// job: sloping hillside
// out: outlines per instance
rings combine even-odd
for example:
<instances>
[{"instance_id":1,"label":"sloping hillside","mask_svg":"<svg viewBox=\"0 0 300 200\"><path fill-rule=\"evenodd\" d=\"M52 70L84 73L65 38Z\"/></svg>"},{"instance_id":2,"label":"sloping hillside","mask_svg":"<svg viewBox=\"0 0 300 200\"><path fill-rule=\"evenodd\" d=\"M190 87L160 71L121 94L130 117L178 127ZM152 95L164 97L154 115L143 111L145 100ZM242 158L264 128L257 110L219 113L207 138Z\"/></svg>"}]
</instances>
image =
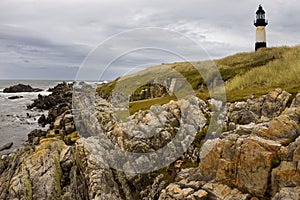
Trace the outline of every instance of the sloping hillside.
<instances>
[{"instance_id":1,"label":"sloping hillside","mask_svg":"<svg viewBox=\"0 0 300 200\"><path fill-rule=\"evenodd\" d=\"M279 87L295 95L300 89L300 81L299 77L300 71L300 46L290 47L284 46L282 47L266 48L260 49L256 52L240 53L220 59L212 61L203 61L191 63L187 62L183 62L154 66L130 75L122 77L97 89L98 93L104 94L108 97L114 89L116 85L127 85L122 90L127 96L134 92L131 88L138 88L150 80L157 79L163 80L169 77L185 77L198 96L205 100L210 98L205 82L196 68L207 68L208 65L216 65L226 86L226 91L227 101L231 102L244 99L246 97L252 95L257 96L265 94L275 88ZM164 97L159 99L142 101L130 102L131 112L132 113L140 109L146 109L150 107L152 101L159 105L167 102L171 99L175 99L175 97Z\"/></svg>"}]
</instances>

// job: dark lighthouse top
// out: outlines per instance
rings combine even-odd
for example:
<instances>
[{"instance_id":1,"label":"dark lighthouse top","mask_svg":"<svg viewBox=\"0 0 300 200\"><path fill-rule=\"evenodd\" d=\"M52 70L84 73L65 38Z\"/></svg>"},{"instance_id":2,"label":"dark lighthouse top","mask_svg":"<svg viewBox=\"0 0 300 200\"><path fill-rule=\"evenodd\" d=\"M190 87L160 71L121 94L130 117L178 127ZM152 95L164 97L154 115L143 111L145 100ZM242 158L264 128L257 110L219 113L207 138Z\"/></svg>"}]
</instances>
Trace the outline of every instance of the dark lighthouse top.
<instances>
[{"instance_id":1,"label":"dark lighthouse top","mask_svg":"<svg viewBox=\"0 0 300 200\"><path fill-rule=\"evenodd\" d=\"M265 18L265 12L260 4L259 7L256 13L256 21L255 19L254 24L257 28L257 26L265 26L269 23L268 22Z\"/></svg>"}]
</instances>

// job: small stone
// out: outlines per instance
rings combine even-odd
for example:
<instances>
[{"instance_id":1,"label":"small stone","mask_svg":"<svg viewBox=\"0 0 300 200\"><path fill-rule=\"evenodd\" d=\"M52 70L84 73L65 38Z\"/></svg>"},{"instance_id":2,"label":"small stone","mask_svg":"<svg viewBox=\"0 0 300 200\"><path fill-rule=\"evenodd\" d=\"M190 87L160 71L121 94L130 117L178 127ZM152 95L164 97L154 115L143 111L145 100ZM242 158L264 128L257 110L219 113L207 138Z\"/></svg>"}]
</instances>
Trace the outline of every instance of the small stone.
<instances>
[{"instance_id":1,"label":"small stone","mask_svg":"<svg viewBox=\"0 0 300 200\"><path fill-rule=\"evenodd\" d=\"M8 143L2 146L0 146L0 151L6 150L11 148L13 146L13 142L9 142L11 143Z\"/></svg>"},{"instance_id":2,"label":"small stone","mask_svg":"<svg viewBox=\"0 0 300 200\"><path fill-rule=\"evenodd\" d=\"M196 200L206 200L208 195L208 193L204 190L199 190L197 191L191 195L187 197L187 199Z\"/></svg>"}]
</instances>

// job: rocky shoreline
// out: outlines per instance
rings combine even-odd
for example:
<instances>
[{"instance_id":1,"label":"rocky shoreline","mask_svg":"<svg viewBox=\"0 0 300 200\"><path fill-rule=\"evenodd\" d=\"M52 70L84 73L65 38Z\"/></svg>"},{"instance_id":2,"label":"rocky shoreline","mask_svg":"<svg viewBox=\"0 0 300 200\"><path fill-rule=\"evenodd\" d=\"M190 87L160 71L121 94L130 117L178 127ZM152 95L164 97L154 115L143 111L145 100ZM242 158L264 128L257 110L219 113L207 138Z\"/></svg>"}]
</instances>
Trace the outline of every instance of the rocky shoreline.
<instances>
[{"instance_id":1,"label":"rocky shoreline","mask_svg":"<svg viewBox=\"0 0 300 200\"><path fill-rule=\"evenodd\" d=\"M88 95L80 99L72 99L73 91L73 85L64 83L54 87L52 95L47 97L41 96L29 107L33 108L48 109L48 116L43 116L38 120L41 125L50 124L48 131L35 130L28 134L28 142L22 147L13 153L0 157L0 199L142 199L146 200L189 199L193 200L206 199L270 199L275 200L300 198L300 172L298 163L300 158L300 93L294 97L281 89L277 89L259 98L250 97L245 101L226 104L227 110L224 114L224 122L220 137L204 141L205 135L209 125L212 105L195 97L184 100L170 102L162 106L154 105L147 111L139 111L129 118L127 122L120 123L113 111L113 105L96 95L94 109L90 110L85 109L89 103ZM118 171L107 166L104 162L99 161L103 158L109 159L109 155L99 155L107 142L98 136L100 133L106 136L119 147L131 152L151 152L161 148L182 133L189 133L196 138L183 155L178 158L170 165L152 172L135 173L142 169L135 168L132 161L128 162L119 160L118 163L124 171ZM150 167L158 164L147 161L143 164L146 158L134 162L138 166L143 166L145 171ZM186 143L190 142L191 138L182 138L179 145L172 151L181 151L177 148L184 149ZM76 124L79 120L82 126L76 131ZM76 110L72 109L72 101L76 103ZM89 138L79 137L78 132ZM172 155L164 154L171 159Z\"/></svg>"}]
</instances>

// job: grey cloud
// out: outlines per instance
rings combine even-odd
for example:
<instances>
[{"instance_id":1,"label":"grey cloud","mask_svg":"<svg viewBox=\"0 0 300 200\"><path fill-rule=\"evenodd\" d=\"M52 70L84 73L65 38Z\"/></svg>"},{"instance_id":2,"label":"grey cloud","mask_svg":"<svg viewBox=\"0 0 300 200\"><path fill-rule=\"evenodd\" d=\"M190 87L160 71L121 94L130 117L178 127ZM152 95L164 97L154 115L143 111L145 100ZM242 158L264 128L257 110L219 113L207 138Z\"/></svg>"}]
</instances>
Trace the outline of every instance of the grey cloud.
<instances>
[{"instance_id":1,"label":"grey cloud","mask_svg":"<svg viewBox=\"0 0 300 200\"><path fill-rule=\"evenodd\" d=\"M32 75L26 73L26 77L37 77L47 71L48 78L53 79L64 74L69 77L67 70L71 70L74 77L74 69L78 69L87 54L101 42L114 35L131 29L147 27L155 27L168 28L178 32L194 40L205 49L211 58L217 58L242 51L253 51L255 36L255 29L253 22L258 4L256 1L246 0L242 1L238 0L229 1L221 0L191 0L187 1L155 0L116 0L64 1L55 0L37 1L27 1L9 0L11 1L0 1L0 78L11 77L22 77L23 69L30 69ZM298 22L300 18L299 10L300 2L295 0L284 1L280 0L264 0L263 5L270 23L267 28L267 38L269 46L284 45L294 45L300 43ZM148 63L171 62L176 58L170 56L162 55L158 52L149 54L136 53L116 63L115 70L105 73L108 79L135 69L135 66L144 66ZM124 38L125 42L121 45L115 44L117 50L108 48L97 60L97 67L103 68L106 62L105 58L113 54L117 56L122 49L140 42L130 38ZM145 46L154 46L158 43L163 43L175 51L183 47L181 43L158 35L153 41L149 40ZM189 53L199 60L207 58L207 56L199 55L191 48L184 46ZM11 68L19 69L13 73ZM96 75L92 78L100 76Z\"/></svg>"}]
</instances>

